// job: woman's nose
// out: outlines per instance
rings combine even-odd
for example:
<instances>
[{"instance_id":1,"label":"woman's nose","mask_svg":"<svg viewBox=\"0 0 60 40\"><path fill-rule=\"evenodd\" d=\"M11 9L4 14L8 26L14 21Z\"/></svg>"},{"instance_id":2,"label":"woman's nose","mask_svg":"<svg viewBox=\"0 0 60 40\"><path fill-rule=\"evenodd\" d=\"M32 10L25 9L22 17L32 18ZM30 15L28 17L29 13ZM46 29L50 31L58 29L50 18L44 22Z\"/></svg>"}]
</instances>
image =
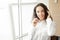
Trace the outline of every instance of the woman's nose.
<instances>
[{"instance_id":1,"label":"woman's nose","mask_svg":"<svg viewBox=\"0 0 60 40\"><path fill-rule=\"evenodd\" d=\"M38 13L41 15L42 15L42 12Z\"/></svg>"}]
</instances>

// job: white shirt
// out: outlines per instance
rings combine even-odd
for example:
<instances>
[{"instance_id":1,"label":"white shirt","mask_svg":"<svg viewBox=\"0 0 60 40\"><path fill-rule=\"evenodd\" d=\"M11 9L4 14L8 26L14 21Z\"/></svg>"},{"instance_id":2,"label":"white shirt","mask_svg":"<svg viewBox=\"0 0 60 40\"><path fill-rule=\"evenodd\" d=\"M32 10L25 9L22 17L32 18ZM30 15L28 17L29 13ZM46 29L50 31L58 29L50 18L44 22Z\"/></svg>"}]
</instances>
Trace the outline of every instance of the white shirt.
<instances>
[{"instance_id":1,"label":"white shirt","mask_svg":"<svg viewBox=\"0 0 60 40\"><path fill-rule=\"evenodd\" d=\"M53 36L54 35L56 30L55 29L55 25L53 21L49 18L46 18L48 19L38 22L39 23L35 26L37 27L34 27L32 31L34 31L32 33L31 40L50 40L50 36Z\"/></svg>"}]
</instances>

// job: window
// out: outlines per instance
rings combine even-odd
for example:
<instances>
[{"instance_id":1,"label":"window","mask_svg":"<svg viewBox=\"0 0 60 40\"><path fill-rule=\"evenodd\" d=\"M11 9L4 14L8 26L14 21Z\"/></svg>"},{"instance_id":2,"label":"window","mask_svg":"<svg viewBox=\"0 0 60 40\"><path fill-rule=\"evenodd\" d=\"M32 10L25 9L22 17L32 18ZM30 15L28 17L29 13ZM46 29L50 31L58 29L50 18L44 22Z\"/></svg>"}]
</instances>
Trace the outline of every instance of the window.
<instances>
[{"instance_id":1,"label":"window","mask_svg":"<svg viewBox=\"0 0 60 40\"><path fill-rule=\"evenodd\" d=\"M22 34L29 33L32 27L31 23L33 11L33 9L35 5L36 4L32 4L28 5L22 5ZM23 40L30 40L28 38L30 37L28 36L24 37L23 36Z\"/></svg>"}]
</instances>

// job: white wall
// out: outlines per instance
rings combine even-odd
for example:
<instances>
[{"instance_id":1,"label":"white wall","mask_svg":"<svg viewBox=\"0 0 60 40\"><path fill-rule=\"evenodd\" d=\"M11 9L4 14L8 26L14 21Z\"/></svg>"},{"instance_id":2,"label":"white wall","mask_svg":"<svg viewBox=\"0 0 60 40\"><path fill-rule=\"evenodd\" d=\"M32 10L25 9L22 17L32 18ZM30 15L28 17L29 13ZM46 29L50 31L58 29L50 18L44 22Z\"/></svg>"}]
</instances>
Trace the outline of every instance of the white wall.
<instances>
[{"instance_id":1,"label":"white wall","mask_svg":"<svg viewBox=\"0 0 60 40\"><path fill-rule=\"evenodd\" d=\"M0 0L0 40L13 40L13 35L12 26L10 13L9 6L11 3L17 3L18 0Z\"/></svg>"}]
</instances>

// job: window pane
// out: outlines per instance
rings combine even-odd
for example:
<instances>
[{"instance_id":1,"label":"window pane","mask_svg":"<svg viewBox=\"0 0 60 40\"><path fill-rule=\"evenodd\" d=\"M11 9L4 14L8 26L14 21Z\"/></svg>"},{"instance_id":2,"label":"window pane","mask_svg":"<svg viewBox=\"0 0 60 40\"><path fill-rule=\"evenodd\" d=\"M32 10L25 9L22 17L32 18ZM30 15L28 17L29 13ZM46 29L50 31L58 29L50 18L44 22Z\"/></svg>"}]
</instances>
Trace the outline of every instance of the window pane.
<instances>
[{"instance_id":1,"label":"window pane","mask_svg":"<svg viewBox=\"0 0 60 40\"><path fill-rule=\"evenodd\" d=\"M15 39L18 40L20 39Z\"/></svg>"},{"instance_id":2,"label":"window pane","mask_svg":"<svg viewBox=\"0 0 60 40\"><path fill-rule=\"evenodd\" d=\"M30 32L32 28L31 21L32 19L33 9L35 5L31 5L33 4L29 5L22 5L22 30L23 34L27 33L31 33ZM22 39L24 40L29 40L29 36L27 36Z\"/></svg>"},{"instance_id":3,"label":"window pane","mask_svg":"<svg viewBox=\"0 0 60 40\"><path fill-rule=\"evenodd\" d=\"M18 3L18 0L7 0L9 4L14 3Z\"/></svg>"},{"instance_id":4,"label":"window pane","mask_svg":"<svg viewBox=\"0 0 60 40\"><path fill-rule=\"evenodd\" d=\"M37 0L21 0L21 3L30 3L37 2Z\"/></svg>"},{"instance_id":5,"label":"window pane","mask_svg":"<svg viewBox=\"0 0 60 40\"><path fill-rule=\"evenodd\" d=\"M18 0L0 0L0 40L14 40L14 38L12 26L12 20L11 22L12 18L11 20L10 16L11 18L10 13L11 15L10 10L10 5L13 3L18 3Z\"/></svg>"}]
</instances>

